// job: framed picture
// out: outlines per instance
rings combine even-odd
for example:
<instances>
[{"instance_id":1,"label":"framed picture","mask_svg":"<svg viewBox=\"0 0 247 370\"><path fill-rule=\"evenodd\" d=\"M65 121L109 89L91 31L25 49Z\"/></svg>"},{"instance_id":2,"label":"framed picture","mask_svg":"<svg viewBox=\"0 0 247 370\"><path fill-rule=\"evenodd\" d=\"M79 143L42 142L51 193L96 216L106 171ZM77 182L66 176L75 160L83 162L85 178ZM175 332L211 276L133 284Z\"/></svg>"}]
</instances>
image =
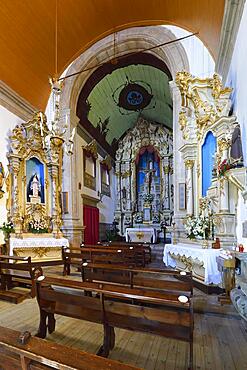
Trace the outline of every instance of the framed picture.
<instances>
[{"instance_id":1,"label":"framed picture","mask_svg":"<svg viewBox=\"0 0 247 370\"><path fill-rule=\"evenodd\" d=\"M185 210L186 208L186 184L184 183L180 183L178 184L179 186L179 209L181 210Z\"/></svg>"}]
</instances>

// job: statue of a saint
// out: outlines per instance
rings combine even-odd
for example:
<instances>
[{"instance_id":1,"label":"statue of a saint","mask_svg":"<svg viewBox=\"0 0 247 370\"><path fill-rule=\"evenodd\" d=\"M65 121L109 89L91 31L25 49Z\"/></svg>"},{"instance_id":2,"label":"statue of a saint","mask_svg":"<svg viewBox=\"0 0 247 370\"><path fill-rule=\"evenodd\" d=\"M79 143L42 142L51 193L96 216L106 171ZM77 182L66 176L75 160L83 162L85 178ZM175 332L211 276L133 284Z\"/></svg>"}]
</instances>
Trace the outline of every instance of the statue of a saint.
<instances>
[{"instance_id":1,"label":"statue of a saint","mask_svg":"<svg viewBox=\"0 0 247 370\"><path fill-rule=\"evenodd\" d=\"M5 174L4 173L4 169L1 161L0 164L0 190L2 189L4 181Z\"/></svg>"},{"instance_id":2,"label":"statue of a saint","mask_svg":"<svg viewBox=\"0 0 247 370\"><path fill-rule=\"evenodd\" d=\"M32 191L33 198L34 197L39 197L39 192L41 188L40 182L36 173L35 173L32 180L30 188Z\"/></svg>"},{"instance_id":3,"label":"statue of a saint","mask_svg":"<svg viewBox=\"0 0 247 370\"><path fill-rule=\"evenodd\" d=\"M231 148L230 155L233 160L242 163L243 159L242 145L241 138L241 133L239 124L237 124L234 130L232 135Z\"/></svg>"}]
</instances>

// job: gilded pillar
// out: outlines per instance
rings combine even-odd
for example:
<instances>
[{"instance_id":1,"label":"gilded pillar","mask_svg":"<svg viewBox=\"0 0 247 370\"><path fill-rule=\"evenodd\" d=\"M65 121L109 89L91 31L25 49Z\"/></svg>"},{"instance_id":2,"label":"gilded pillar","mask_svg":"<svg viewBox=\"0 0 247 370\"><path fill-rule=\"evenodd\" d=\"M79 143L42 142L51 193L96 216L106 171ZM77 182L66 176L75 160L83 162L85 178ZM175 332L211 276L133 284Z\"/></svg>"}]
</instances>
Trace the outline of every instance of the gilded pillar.
<instances>
[{"instance_id":1,"label":"gilded pillar","mask_svg":"<svg viewBox=\"0 0 247 370\"><path fill-rule=\"evenodd\" d=\"M20 211L19 187L18 184L18 176L20 169L20 158L16 156L12 156L9 160L11 165L12 171L11 175L12 177L12 182L11 180L12 188L12 192L11 190L12 196L12 208L11 206L12 211L11 213L12 221L14 225L15 233L18 234L22 232L22 225Z\"/></svg>"},{"instance_id":2,"label":"gilded pillar","mask_svg":"<svg viewBox=\"0 0 247 370\"><path fill-rule=\"evenodd\" d=\"M220 191L220 212L228 212L229 210L229 183L227 179L223 176L219 181ZM229 160L229 153L230 141L224 138L218 140L218 146L221 157L221 163L225 160Z\"/></svg>"},{"instance_id":3,"label":"gilded pillar","mask_svg":"<svg viewBox=\"0 0 247 370\"><path fill-rule=\"evenodd\" d=\"M190 216L194 214L194 203L193 184L193 176L194 160L193 160L190 159L185 161L186 173L186 184L187 202L187 215Z\"/></svg>"}]
</instances>

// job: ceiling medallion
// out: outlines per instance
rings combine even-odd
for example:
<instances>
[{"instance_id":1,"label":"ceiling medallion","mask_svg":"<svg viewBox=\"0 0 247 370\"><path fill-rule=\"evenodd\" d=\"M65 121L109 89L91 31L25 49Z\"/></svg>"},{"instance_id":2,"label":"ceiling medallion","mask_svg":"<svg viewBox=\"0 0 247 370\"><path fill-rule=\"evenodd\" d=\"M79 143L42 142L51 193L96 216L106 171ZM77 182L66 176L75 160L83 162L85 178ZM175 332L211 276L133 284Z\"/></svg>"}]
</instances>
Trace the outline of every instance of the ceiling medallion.
<instances>
[{"instance_id":1,"label":"ceiling medallion","mask_svg":"<svg viewBox=\"0 0 247 370\"><path fill-rule=\"evenodd\" d=\"M116 104L119 108L121 114L128 114L131 112L141 111L147 107L148 107L151 102L153 98L152 89L150 85L144 81L129 81L127 77L126 83L121 85L115 90L113 94L113 98ZM155 108L155 102L151 108Z\"/></svg>"}]
</instances>

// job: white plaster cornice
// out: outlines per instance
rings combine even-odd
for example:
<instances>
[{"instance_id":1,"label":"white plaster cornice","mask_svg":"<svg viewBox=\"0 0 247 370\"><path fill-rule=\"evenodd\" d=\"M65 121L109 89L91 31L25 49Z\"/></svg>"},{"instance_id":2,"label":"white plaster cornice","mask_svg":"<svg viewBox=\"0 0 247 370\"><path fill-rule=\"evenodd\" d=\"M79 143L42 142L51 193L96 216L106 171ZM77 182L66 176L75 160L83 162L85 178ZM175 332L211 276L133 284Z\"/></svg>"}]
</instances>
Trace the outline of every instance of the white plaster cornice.
<instances>
[{"instance_id":1,"label":"white plaster cornice","mask_svg":"<svg viewBox=\"0 0 247 370\"><path fill-rule=\"evenodd\" d=\"M244 7L245 0L225 0L225 6L223 20L221 30L220 42L218 55L215 69L222 77L223 85L226 81L227 77L235 44L240 23Z\"/></svg>"},{"instance_id":2,"label":"white plaster cornice","mask_svg":"<svg viewBox=\"0 0 247 370\"><path fill-rule=\"evenodd\" d=\"M17 116L25 121L26 121L32 118L35 112L39 111L38 110L23 98L2 81L0 79L0 104L5 108Z\"/></svg>"}]
</instances>

